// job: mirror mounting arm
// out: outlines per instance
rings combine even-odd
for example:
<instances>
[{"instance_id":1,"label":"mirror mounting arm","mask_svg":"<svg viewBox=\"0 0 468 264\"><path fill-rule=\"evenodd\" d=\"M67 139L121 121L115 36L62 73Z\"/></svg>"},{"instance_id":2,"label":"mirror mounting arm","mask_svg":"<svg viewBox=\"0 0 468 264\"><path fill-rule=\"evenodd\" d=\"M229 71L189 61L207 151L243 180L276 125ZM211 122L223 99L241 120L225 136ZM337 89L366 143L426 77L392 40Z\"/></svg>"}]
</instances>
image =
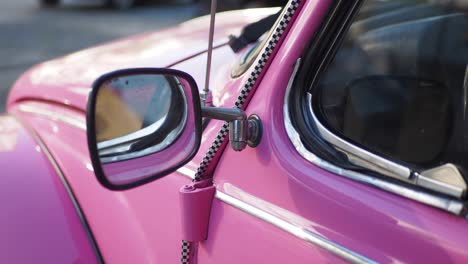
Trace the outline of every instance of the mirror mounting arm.
<instances>
[{"instance_id":1,"label":"mirror mounting arm","mask_svg":"<svg viewBox=\"0 0 468 264\"><path fill-rule=\"evenodd\" d=\"M247 118L245 111L237 108L228 108L206 107L202 107L202 116L206 118L221 120L225 121L229 123L229 138L231 146L235 151L242 151L248 145L253 148L257 146L260 142L262 134L262 124L260 118L256 115L252 115Z\"/></svg>"},{"instance_id":2,"label":"mirror mounting arm","mask_svg":"<svg viewBox=\"0 0 468 264\"><path fill-rule=\"evenodd\" d=\"M229 122L236 120L243 120L247 119L246 116L245 111L242 110L237 108L230 108L208 107L202 107L202 116L207 118L226 121Z\"/></svg>"}]
</instances>

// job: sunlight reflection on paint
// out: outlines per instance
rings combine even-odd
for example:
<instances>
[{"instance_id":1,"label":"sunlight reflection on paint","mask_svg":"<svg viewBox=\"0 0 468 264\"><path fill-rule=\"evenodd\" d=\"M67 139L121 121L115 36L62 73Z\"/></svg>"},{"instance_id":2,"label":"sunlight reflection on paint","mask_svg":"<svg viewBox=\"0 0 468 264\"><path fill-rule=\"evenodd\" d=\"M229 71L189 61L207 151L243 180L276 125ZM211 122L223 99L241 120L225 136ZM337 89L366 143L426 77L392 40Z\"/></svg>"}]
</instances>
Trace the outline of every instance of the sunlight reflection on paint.
<instances>
[{"instance_id":1,"label":"sunlight reflection on paint","mask_svg":"<svg viewBox=\"0 0 468 264\"><path fill-rule=\"evenodd\" d=\"M94 172L94 170L92 164L88 163L86 163L86 168L91 171Z\"/></svg>"},{"instance_id":2,"label":"sunlight reflection on paint","mask_svg":"<svg viewBox=\"0 0 468 264\"><path fill-rule=\"evenodd\" d=\"M19 126L18 122L12 117L10 116L0 116L0 152L5 152L12 151L15 149L17 142L17 133Z\"/></svg>"}]
</instances>

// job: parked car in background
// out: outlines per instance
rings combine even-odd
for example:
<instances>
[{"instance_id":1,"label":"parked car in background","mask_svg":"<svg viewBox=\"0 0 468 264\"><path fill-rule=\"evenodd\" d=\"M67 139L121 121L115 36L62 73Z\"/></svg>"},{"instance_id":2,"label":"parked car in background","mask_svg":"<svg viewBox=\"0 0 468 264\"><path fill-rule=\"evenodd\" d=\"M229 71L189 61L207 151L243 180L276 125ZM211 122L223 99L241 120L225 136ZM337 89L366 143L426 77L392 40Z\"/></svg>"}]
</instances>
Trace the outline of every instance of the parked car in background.
<instances>
[{"instance_id":1,"label":"parked car in background","mask_svg":"<svg viewBox=\"0 0 468 264\"><path fill-rule=\"evenodd\" d=\"M49 7L56 6L60 4L84 5L87 6L103 6L107 4L111 4L114 7L120 9L127 9L132 7L136 2L136 0L39 0L41 5L44 6Z\"/></svg>"},{"instance_id":2,"label":"parked car in background","mask_svg":"<svg viewBox=\"0 0 468 264\"><path fill-rule=\"evenodd\" d=\"M114 7L118 9L128 9L143 1L135 0L39 0L41 5L45 7L53 7L57 6L61 4L69 5L88 6L102 6L109 5ZM286 1L284 0L228 0L224 1L220 1L217 7L218 11L222 11L252 7L279 6L284 5ZM178 2L185 3L199 3L201 6L201 12L205 13L210 11L211 0L178 0Z\"/></svg>"},{"instance_id":3,"label":"parked car in background","mask_svg":"<svg viewBox=\"0 0 468 264\"><path fill-rule=\"evenodd\" d=\"M468 22L466 5L459 1L402 1L291 0L282 8L248 9L217 14L209 82L204 82L209 17L197 18L170 29L136 36L85 50L35 66L18 79L9 95L6 113L0 117L0 198L2 202L0 263L191 263L194 259L198 263L468 263L467 183L468 179L467 101L468 95Z\"/></svg>"}]
</instances>

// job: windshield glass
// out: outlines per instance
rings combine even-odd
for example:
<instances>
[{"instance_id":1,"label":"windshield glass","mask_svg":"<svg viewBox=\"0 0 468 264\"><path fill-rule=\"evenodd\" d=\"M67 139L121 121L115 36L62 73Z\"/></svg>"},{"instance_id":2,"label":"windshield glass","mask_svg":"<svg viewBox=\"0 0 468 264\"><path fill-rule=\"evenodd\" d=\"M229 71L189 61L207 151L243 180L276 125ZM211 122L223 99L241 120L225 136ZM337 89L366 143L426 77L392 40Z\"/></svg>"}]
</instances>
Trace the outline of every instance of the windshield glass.
<instances>
[{"instance_id":1,"label":"windshield glass","mask_svg":"<svg viewBox=\"0 0 468 264\"><path fill-rule=\"evenodd\" d=\"M245 26L242 32L239 36L231 36L230 43L232 50L241 54L239 59L232 69L231 76L234 78L243 74L253 63L265 45L273 27L275 26L280 15L282 8L279 7L270 9L271 14L260 20Z\"/></svg>"}]
</instances>

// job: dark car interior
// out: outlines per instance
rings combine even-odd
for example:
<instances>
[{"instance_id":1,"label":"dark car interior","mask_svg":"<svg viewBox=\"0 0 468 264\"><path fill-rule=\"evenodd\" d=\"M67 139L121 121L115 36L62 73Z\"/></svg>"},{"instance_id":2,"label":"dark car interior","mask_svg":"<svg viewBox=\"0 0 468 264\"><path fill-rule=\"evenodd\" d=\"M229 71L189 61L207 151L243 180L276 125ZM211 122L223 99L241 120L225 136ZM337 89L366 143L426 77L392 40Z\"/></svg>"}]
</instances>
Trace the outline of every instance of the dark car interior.
<instances>
[{"instance_id":1,"label":"dark car interior","mask_svg":"<svg viewBox=\"0 0 468 264\"><path fill-rule=\"evenodd\" d=\"M375 1L367 1L351 26L342 45L319 84L317 101L319 117L332 131L360 146L373 152L415 168L430 168L446 163L453 163L461 169L468 168L468 122L466 118L468 59L468 6L460 1Z\"/></svg>"}]
</instances>

